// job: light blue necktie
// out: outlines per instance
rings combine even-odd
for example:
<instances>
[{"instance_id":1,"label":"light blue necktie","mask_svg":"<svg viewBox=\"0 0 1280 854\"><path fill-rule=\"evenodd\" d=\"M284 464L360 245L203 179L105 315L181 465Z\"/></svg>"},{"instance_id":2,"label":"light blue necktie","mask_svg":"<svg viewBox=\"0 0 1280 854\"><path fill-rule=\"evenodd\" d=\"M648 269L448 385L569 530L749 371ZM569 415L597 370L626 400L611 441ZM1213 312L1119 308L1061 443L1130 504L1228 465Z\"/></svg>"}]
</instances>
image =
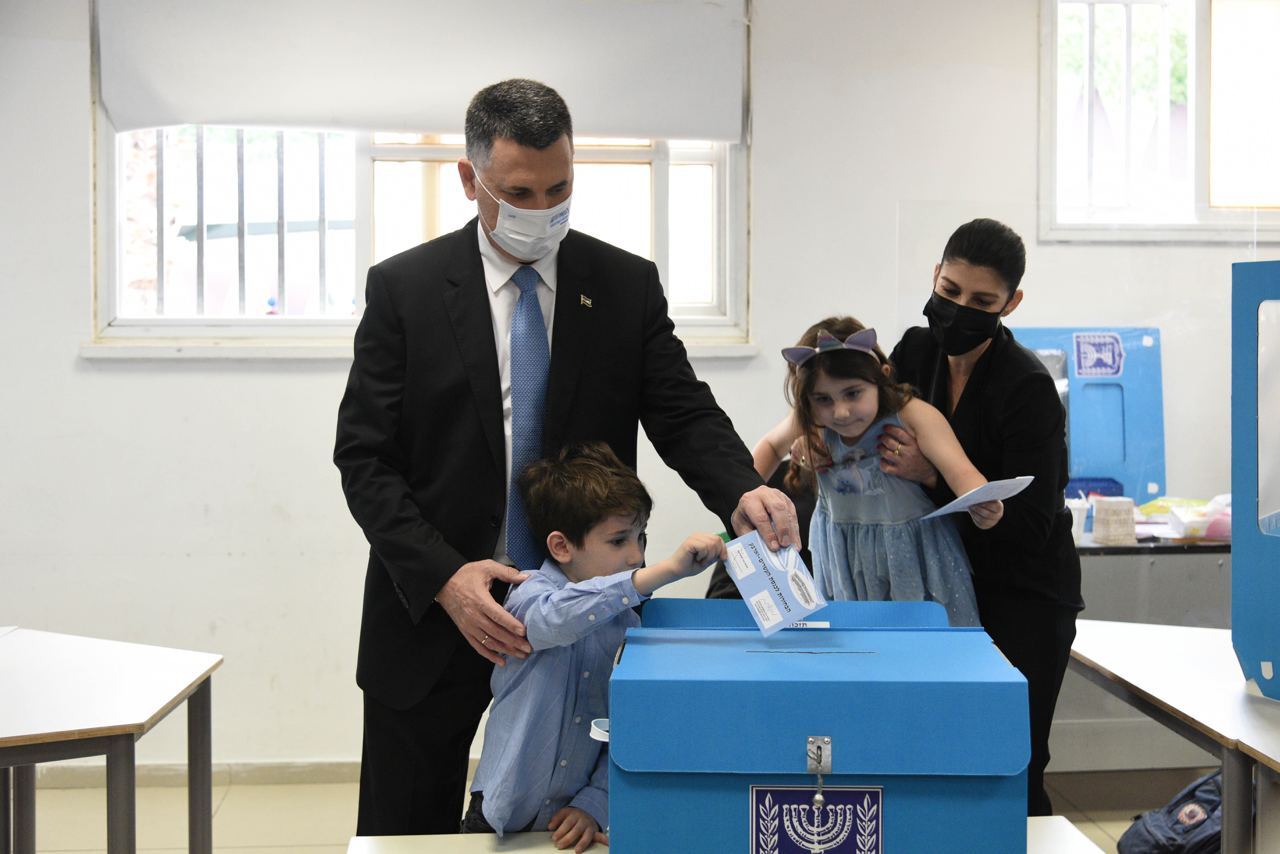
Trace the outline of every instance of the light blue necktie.
<instances>
[{"instance_id":1,"label":"light blue necktie","mask_svg":"<svg viewBox=\"0 0 1280 854\"><path fill-rule=\"evenodd\" d=\"M520 571L536 570L541 566L544 554L543 544L537 543L530 528L517 483L518 476L526 466L540 458L545 395L550 357L547 333L537 293L539 274L531 266L521 266L511 277L520 291L510 331L510 371L512 418L511 471L507 509L507 553Z\"/></svg>"}]
</instances>

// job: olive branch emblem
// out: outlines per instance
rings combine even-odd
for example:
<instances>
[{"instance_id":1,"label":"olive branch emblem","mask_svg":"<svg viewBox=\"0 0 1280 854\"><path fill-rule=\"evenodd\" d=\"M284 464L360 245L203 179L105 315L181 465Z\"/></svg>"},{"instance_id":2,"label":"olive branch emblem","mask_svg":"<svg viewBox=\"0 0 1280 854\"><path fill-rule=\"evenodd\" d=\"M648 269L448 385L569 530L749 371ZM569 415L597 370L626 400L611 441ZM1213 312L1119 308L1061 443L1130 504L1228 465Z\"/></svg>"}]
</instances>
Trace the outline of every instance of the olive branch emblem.
<instances>
[{"instance_id":1,"label":"olive branch emblem","mask_svg":"<svg viewBox=\"0 0 1280 854\"><path fill-rule=\"evenodd\" d=\"M878 811L878 805L872 803L868 794L857 808L857 819L858 833L857 838L858 854L874 854L876 847L877 832L879 820Z\"/></svg>"},{"instance_id":2,"label":"olive branch emblem","mask_svg":"<svg viewBox=\"0 0 1280 854\"><path fill-rule=\"evenodd\" d=\"M759 825L761 849L759 854L777 854L778 831L778 807L773 801L772 795L768 794L764 802L759 808Z\"/></svg>"}]
</instances>

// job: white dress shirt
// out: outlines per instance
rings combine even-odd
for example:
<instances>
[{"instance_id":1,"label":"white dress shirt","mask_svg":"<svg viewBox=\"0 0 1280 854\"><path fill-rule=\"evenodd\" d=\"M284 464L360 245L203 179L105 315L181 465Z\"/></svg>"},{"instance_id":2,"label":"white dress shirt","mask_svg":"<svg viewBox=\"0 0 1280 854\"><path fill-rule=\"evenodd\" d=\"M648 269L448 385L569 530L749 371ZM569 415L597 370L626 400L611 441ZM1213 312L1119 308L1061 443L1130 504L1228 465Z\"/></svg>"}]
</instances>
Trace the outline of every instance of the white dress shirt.
<instances>
[{"instance_id":1,"label":"white dress shirt","mask_svg":"<svg viewBox=\"0 0 1280 854\"><path fill-rule=\"evenodd\" d=\"M510 352L510 335L512 322L520 291L511 277L522 264L504 258L489 240L481 224L477 220L477 237L489 296L499 370L503 415L505 458L507 469L507 490L513 488L513 474L510 470L511 462L512 428ZM528 264L538 272L541 280L537 286L537 293L547 332L549 349L552 335L558 246L542 258ZM508 563L506 551L506 521L504 517L494 554L494 560Z\"/></svg>"}]
</instances>

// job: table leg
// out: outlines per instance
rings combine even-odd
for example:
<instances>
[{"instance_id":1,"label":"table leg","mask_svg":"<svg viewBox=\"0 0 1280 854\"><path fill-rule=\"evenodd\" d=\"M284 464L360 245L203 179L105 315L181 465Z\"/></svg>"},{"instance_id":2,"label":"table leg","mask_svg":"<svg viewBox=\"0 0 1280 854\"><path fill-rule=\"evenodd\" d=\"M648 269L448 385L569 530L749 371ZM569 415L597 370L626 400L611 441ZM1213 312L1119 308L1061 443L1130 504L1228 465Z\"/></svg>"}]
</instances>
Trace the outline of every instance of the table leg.
<instances>
[{"instance_id":1,"label":"table leg","mask_svg":"<svg viewBox=\"0 0 1280 854\"><path fill-rule=\"evenodd\" d=\"M1280 778L1275 771L1258 763L1256 770L1256 811L1255 851L1259 854L1278 854L1280 850Z\"/></svg>"},{"instance_id":2,"label":"table leg","mask_svg":"<svg viewBox=\"0 0 1280 854\"><path fill-rule=\"evenodd\" d=\"M11 854L12 831L10 769L8 766L0 768L0 854Z\"/></svg>"},{"instance_id":3,"label":"table leg","mask_svg":"<svg viewBox=\"0 0 1280 854\"><path fill-rule=\"evenodd\" d=\"M131 734L112 738L107 757L107 854L133 854L136 850L136 816L135 751L134 738Z\"/></svg>"},{"instance_id":4,"label":"table leg","mask_svg":"<svg viewBox=\"0 0 1280 854\"><path fill-rule=\"evenodd\" d=\"M212 775L211 752L211 695L210 680L206 679L187 700L188 744L189 844L190 854L212 854Z\"/></svg>"},{"instance_id":5,"label":"table leg","mask_svg":"<svg viewBox=\"0 0 1280 854\"><path fill-rule=\"evenodd\" d=\"M13 823L14 831L13 840L14 854L36 854L36 836L35 823L36 819L35 786L36 768L30 765L14 767L13 772Z\"/></svg>"},{"instance_id":6,"label":"table leg","mask_svg":"<svg viewBox=\"0 0 1280 854\"><path fill-rule=\"evenodd\" d=\"M1231 748L1223 748L1221 752L1223 765L1222 783L1223 801L1221 849L1225 852L1240 852L1246 854L1253 852L1253 760L1239 751Z\"/></svg>"}]
</instances>

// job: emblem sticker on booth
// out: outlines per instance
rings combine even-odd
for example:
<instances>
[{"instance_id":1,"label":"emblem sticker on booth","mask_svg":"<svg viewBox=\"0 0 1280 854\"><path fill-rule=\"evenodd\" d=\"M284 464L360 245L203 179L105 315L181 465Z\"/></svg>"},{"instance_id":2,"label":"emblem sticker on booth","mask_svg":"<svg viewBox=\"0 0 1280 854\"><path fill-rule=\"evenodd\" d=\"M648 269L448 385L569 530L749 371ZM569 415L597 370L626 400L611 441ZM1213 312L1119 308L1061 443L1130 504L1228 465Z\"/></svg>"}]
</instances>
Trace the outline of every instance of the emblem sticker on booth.
<instances>
[{"instance_id":1,"label":"emblem sticker on booth","mask_svg":"<svg viewBox=\"0 0 1280 854\"><path fill-rule=\"evenodd\" d=\"M1073 334L1076 375L1080 377L1117 377L1122 374L1125 355L1123 344L1119 335L1111 332L1077 333Z\"/></svg>"},{"instance_id":2,"label":"emblem sticker on booth","mask_svg":"<svg viewBox=\"0 0 1280 854\"><path fill-rule=\"evenodd\" d=\"M819 851L829 854L883 854L883 789L879 787L823 787L824 803L814 806L814 788L799 786L751 786L751 854L808 854Z\"/></svg>"}]
</instances>

